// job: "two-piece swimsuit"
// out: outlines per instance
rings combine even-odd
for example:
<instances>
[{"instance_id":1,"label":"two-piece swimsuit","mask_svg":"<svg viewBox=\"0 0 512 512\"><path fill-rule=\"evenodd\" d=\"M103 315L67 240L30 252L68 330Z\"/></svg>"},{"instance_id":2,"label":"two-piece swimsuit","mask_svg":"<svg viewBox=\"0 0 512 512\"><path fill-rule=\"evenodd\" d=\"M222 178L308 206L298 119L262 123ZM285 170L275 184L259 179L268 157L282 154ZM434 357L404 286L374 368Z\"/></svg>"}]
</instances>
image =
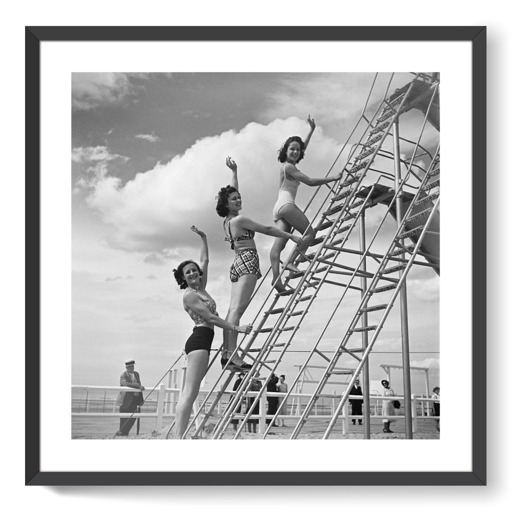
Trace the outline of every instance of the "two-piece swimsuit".
<instances>
[{"instance_id":1,"label":"two-piece swimsuit","mask_svg":"<svg viewBox=\"0 0 512 512\"><path fill-rule=\"evenodd\" d=\"M283 207L288 204L295 204L295 200L297 192L300 182L294 179L290 179L287 175L284 166L283 167L284 178L279 190L278 197L273 209L273 217L275 222L282 218L280 212Z\"/></svg>"},{"instance_id":2,"label":"two-piece swimsuit","mask_svg":"<svg viewBox=\"0 0 512 512\"><path fill-rule=\"evenodd\" d=\"M214 331L212 327L208 327L202 324L209 323L201 315L195 312L185 304L184 306L185 310L196 324L191 335L188 339L185 345L185 353L188 354L195 350L206 350L210 353L214 335ZM191 288L197 295L200 300L204 303L211 313L218 316L216 309L216 302L211 298L206 298L200 295L195 289Z\"/></svg>"},{"instance_id":3,"label":"two-piece swimsuit","mask_svg":"<svg viewBox=\"0 0 512 512\"><path fill-rule=\"evenodd\" d=\"M230 268L230 278L231 282L237 282L240 277L247 274L255 274L259 279L262 276L259 263L259 257L256 248L248 248L246 249L242 249L237 252L233 263ZM246 230L246 234L233 238L230 227L231 219L224 222L224 227L225 233L227 225L227 235L224 240L230 242L232 250L235 250L235 242L246 240L250 240L254 238L255 232L250 230Z\"/></svg>"}]
</instances>

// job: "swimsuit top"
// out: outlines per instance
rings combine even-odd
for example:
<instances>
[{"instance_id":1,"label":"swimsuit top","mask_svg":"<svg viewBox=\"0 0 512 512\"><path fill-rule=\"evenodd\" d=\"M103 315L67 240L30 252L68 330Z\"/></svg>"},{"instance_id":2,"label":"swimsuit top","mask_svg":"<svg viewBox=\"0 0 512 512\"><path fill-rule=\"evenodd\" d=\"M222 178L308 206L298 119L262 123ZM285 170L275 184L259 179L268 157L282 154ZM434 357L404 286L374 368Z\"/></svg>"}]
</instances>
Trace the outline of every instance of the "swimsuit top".
<instances>
[{"instance_id":1,"label":"swimsuit top","mask_svg":"<svg viewBox=\"0 0 512 512\"><path fill-rule=\"evenodd\" d=\"M233 238L230 227L230 223L231 219L229 221L225 221L224 224L224 231L226 226L227 225L229 236L225 236L225 241L226 241L230 242L232 251L235 248L234 243L238 241L249 240L253 239L255 235L255 232L250 230L246 230L246 234L240 236L235 238Z\"/></svg>"},{"instance_id":2,"label":"swimsuit top","mask_svg":"<svg viewBox=\"0 0 512 512\"><path fill-rule=\"evenodd\" d=\"M215 301L211 298L207 298L203 297L195 290L191 288L197 295L200 300L204 303L212 314L218 316L216 309L216 305ZM197 326L202 324L209 323L202 316L192 310L192 309L185 305L184 307L186 311L192 319Z\"/></svg>"},{"instance_id":3,"label":"swimsuit top","mask_svg":"<svg viewBox=\"0 0 512 512\"><path fill-rule=\"evenodd\" d=\"M289 178L286 173L285 167L283 164L283 171L284 177L279 190L282 191L289 192L293 199L295 199L300 182L297 180Z\"/></svg>"}]
</instances>

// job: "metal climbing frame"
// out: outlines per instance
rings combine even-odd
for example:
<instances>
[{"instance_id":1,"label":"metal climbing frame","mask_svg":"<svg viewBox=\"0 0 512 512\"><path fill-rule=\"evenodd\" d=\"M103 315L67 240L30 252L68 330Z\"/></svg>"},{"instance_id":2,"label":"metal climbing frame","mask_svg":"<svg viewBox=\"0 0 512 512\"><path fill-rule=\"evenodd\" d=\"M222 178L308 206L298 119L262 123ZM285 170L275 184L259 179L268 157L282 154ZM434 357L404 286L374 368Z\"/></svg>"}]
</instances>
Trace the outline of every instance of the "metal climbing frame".
<instances>
[{"instance_id":1,"label":"metal climbing frame","mask_svg":"<svg viewBox=\"0 0 512 512\"><path fill-rule=\"evenodd\" d=\"M328 321L303 364L301 371L305 371L313 356L319 356L328 363L326 369L297 423L291 437L296 438L307 421L314 406L331 376L340 374L341 369L336 367L341 355L346 354L358 361L356 370L350 371L352 378L323 436L328 438L348 396L348 391L363 368L413 264L439 204L439 194L430 193L440 185L431 179L439 170L439 153L433 159L403 217L399 219L399 226L385 254L379 255L371 250L373 243L402 194L404 186L415 175L417 153L433 100L437 93L438 82L428 83L430 98L418 140L408 164L408 172L393 192L389 205L368 245L359 255L359 262L355 267L337 262L339 255L355 253L344 246L356 230L367 208L371 206L382 176L373 184L363 185L377 156L385 155L383 144L401 114L408 111L417 96L418 82L426 83L422 77L416 77L411 83L382 101L371 119L367 119L364 110L357 124L363 120L368 123L358 143L353 146L343 173L343 178L332 188L311 222L316 224L315 231L326 233L317 237L311 246L315 251L308 255L307 268L298 273L288 275L284 282L288 286L297 281L294 287L281 293L269 292L253 322L256 327L251 334L243 338L239 348L253 361L253 367L246 375L215 426L212 437L221 438L233 419L239 419L235 438L239 437L263 393L272 373L282 360L323 285L342 287L343 291ZM344 299L350 290L358 290L362 297L348 329L331 357L319 348L319 344ZM208 408L208 400L214 394L213 390L205 399L188 428L186 434L202 414L196 433L200 432L214 412L232 378L230 372L222 383L222 374L213 389L220 385ZM250 389L251 381L264 367L270 372L252 404L245 413L238 412ZM367 334L371 329L375 331L371 341L362 347L349 348L348 343L354 333ZM366 315L378 311L384 311L378 325L357 325ZM369 300L376 294L394 290L391 298L383 304L370 305ZM364 264L369 256L380 263L376 272L368 272ZM355 278L372 279L366 291L355 282ZM413 230L406 229L412 221L417 222L426 216L427 222ZM332 279L338 275L348 276L348 282L342 283ZM300 371L283 402L287 399L301 376ZM404 245L404 239L414 235L413 245ZM266 338L258 347L253 344L265 334ZM424 94L424 86L420 85L422 101L429 97ZM263 434L265 438L272 425L272 421ZM388 266L394 260L398 265ZM395 273L399 273L399 277L391 277Z\"/></svg>"}]
</instances>

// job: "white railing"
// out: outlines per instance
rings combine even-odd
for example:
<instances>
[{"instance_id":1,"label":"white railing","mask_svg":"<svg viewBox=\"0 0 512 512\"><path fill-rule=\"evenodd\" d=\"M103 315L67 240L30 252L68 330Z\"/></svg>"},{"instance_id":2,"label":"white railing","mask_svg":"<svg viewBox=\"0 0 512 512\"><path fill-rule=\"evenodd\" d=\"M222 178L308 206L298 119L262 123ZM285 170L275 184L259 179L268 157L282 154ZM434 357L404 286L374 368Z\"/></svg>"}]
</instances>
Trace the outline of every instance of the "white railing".
<instances>
[{"instance_id":1,"label":"white railing","mask_svg":"<svg viewBox=\"0 0 512 512\"><path fill-rule=\"evenodd\" d=\"M156 394L156 399L146 403L145 407L155 407L155 412L125 413L120 413L115 399L111 398L107 400L112 404L112 412L94 412L90 410L90 405L99 399L88 399L88 391L105 391L104 408L107 401L106 396L106 392L126 392L133 388L117 386L95 386L73 385L71 390L79 390L86 391L86 399L74 398L75 403L79 400L85 400L84 406L85 412L72 412L72 417L155 418L157 431L163 427L164 418L174 419L180 388L167 388L163 383L153 391L152 395ZM439 417L431 414L432 403L439 400L426 397L418 397L412 394L412 418L413 432L417 431L419 419L439 419ZM322 404L314 404L313 417L320 419L330 419L334 413L337 403L342 397L338 394L323 394L319 396L327 401ZM306 404L312 395L303 393L290 393L288 400L292 399L293 403L288 404L289 414L279 414L280 418L292 419L300 419L302 403ZM266 420L274 417L266 414L266 403L268 397L275 397L284 398L287 393L269 392L264 392L260 398L259 413L251 415L251 419L258 420L260 433L266 429ZM382 410L380 405L383 400L404 400L404 396L394 396L385 398L381 395L370 395L370 414L372 418L395 419L405 418L403 415L383 416L378 413ZM365 419L363 415L355 415L349 414L348 399L339 417L342 427L343 434L349 433L351 425L351 420ZM219 401L216 413L220 416L226 403ZM202 397L207 396L210 391L201 389L197 400L201 401ZM241 412L234 415L233 419L241 420L245 417L245 413ZM348 396L350 400L364 400L361 395ZM258 392L254 391L245 393L248 397L257 396ZM233 395L235 391L224 391L225 396ZM149 391L145 389L144 395L148 396Z\"/></svg>"}]
</instances>

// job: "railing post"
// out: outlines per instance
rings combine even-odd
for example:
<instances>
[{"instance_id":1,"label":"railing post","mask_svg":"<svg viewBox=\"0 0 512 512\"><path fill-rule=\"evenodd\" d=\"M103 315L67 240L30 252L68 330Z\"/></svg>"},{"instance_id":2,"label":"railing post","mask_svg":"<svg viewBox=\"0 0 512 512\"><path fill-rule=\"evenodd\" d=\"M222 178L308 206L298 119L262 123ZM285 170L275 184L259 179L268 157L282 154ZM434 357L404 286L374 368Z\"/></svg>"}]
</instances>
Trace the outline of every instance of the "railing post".
<instances>
[{"instance_id":1,"label":"railing post","mask_svg":"<svg viewBox=\"0 0 512 512\"><path fill-rule=\"evenodd\" d=\"M348 399L344 404L342 408L342 432L343 434L347 434L349 429L348 406Z\"/></svg>"},{"instance_id":2,"label":"railing post","mask_svg":"<svg viewBox=\"0 0 512 512\"><path fill-rule=\"evenodd\" d=\"M157 407L156 429L159 430L163 427L163 419L165 400L165 384L161 382L158 392Z\"/></svg>"},{"instance_id":3,"label":"railing post","mask_svg":"<svg viewBox=\"0 0 512 512\"><path fill-rule=\"evenodd\" d=\"M411 413L412 421L412 432L415 433L417 432L417 422L418 424L417 415L417 400L415 395L413 393L412 398L412 409Z\"/></svg>"},{"instance_id":4,"label":"railing post","mask_svg":"<svg viewBox=\"0 0 512 512\"><path fill-rule=\"evenodd\" d=\"M259 417L259 436L262 437L265 431L266 427L266 421L267 393L266 386L264 386L263 391L260 398L259 409L260 416Z\"/></svg>"}]
</instances>

